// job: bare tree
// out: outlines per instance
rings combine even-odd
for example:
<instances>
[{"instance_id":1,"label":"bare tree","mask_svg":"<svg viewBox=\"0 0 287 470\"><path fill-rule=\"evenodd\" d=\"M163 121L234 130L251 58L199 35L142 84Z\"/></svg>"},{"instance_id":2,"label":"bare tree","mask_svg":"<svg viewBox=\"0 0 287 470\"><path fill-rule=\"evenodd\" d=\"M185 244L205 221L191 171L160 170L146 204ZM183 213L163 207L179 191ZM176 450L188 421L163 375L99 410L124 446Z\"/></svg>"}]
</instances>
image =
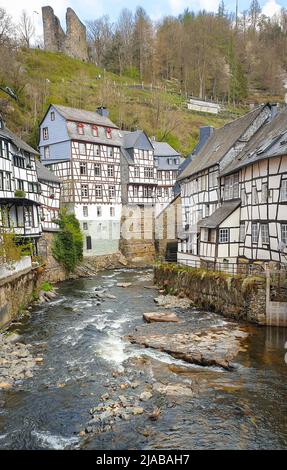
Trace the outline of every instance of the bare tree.
<instances>
[{"instance_id":1,"label":"bare tree","mask_svg":"<svg viewBox=\"0 0 287 470\"><path fill-rule=\"evenodd\" d=\"M20 21L18 25L18 31L20 38L21 43L22 43L26 46L24 47L30 48L31 45L31 41L35 34L35 27L32 19L27 13L24 9L21 14Z\"/></svg>"},{"instance_id":2,"label":"bare tree","mask_svg":"<svg viewBox=\"0 0 287 470\"><path fill-rule=\"evenodd\" d=\"M2 46L8 43L9 43L11 35L13 32L13 26L11 18L4 9L0 7L0 46Z\"/></svg>"}]
</instances>

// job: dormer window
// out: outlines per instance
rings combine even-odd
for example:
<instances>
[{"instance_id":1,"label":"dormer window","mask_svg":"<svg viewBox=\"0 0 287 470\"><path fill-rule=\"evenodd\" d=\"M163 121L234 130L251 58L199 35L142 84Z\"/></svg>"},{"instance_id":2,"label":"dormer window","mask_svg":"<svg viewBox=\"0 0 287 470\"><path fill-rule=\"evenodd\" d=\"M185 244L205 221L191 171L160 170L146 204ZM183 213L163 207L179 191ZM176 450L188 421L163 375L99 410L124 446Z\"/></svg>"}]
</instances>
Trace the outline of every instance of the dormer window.
<instances>
[{"instance_id":1,"label":"dormer window","mask_svg":"<svg viewBox=\"0 0 287 470\"><path fill-rule=\"evenodd\" d=\"M95 125L93 125L92 128L92 134L94 137L98 137L98 127Z\"/></svg>"},{"instance_id":2,"label":"dormer window","mask_svg":"<svg viewBox=\"0 0 287 470\"><path fill-rule=\"evenodd\" d=\"M106 128L106 136L109 140L110 139L112 138L112 132L110 128Z\"/></svg>"},{"instance_id":3,"label":"dormer window","mask_svg":"<svg viewBox=\"0 0 287 470\"><path fill-rule=\"evenodd\" d=\"M82 123L78 123L77 126L77 131L79 135L84 135L84 125Z\"/></svg>"},{"instance_id":4,"label":"dormer window","mask_svg":"<svg viewBox=\"0 0 287 470\"><path fill-rule=\"evenodd\" d=\"M48 127L44 127L43 130L43 140L48 140L49 138L49 136Z\"/></svg>"}]
</instances>

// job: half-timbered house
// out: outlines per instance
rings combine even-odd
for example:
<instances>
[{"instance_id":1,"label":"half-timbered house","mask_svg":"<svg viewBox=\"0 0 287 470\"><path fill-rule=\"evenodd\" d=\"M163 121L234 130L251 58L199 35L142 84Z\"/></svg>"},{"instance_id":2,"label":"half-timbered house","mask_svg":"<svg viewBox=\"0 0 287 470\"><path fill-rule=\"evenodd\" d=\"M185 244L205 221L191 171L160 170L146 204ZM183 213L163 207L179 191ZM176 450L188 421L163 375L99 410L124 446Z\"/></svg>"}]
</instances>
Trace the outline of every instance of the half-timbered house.
<instances>
[{"instance_id":1,"label":"half-timbered house","mask_svg":"<svg viewBox=\"0 0 287 470\"><path fill-rule=\"evenodd\" d=\"M182 161L181 155L166 142L158 142L152 139L152 143L154 150L154 157L157 174L156 204L156 216L167 207L174 197L174 185L175 185L179 167Z\"/></svg>"},{"instance_id":2,"label":"half-timbered house","mask_svg":"<svg viewBox=\"0 0 287 470\"><path fill-rule=\"evenodd\" d=\"M36 162L37 152L6 127L2 119L0 119L0 225L2 230L6 230L14 233L19 243L23 242L30 243L33 249L35 255L37 251L38 240L41 235L41 227L39 215L39 187L36 169Z\"/></svg>"},{"instance_id":3,"label":"half-timbered house","mask_svg":"<svg viewBox=\"0 0 287 470\"><path fill-rule=\"evenodd\" d=\"M108 254L118 251L119 244L121 209L120 153L122 142L122 133L114 123L108 118L108 111L104 108L100 108L95 112L88 111L56 105L51 105L40 125L40 139L39 146L41 154L42 163L50 168L63 182L63 194L61 198L62 202L72 210L80 222L85 238L84 255L88 256Z\"/></svg>"},{"instance_id":4,"label":"half-timbered house","mask_svg":"<svg viewBox=\"0 0 287 470\"><path fill-rule=\"evenodd\" d=\"M181 188L182 210L182 228L180 236L178 259L196 263L203 258L213 259L215 255L224 260L228 253L219 250L216 254L215 247L217 240L215 236L225 215L231 218L230 223L236 225L234 209L229 203L221 204L220 181L220 174L243 150L251 139L270 118L273 112L269 105L262 105L241 117L213 132L191 161L180 174L178 178ZM238 181L234 180L233 200L239 199ZM236 249L228 256L236 258ZM223 226L221 234L223 240L226 233Z\"/></svg>"},{"instance_id":5,"label":"half-timbered house","mask_svg":"<svg viewBox=\"0 0 287 470\"><path fill-rule=\"evenodd\" d=\"M221 180L221 192L224 203L235 204L234 198L240 198L234 216L232 224L225 219L225 235L221 242L227 258L232 249L232 243L236 249L238 259L242 261L264 261L287 262L287 130L286 126L287 120L287 109L283 108L258 131L239 155L222 171Z\"/></svg>"},{"instance_id":6,"label":"half-timbered house","mask_svg":"<svg viewBox=\"0 0 287 470\"><path fill-rule=\"evenodd\" d=\"M60 198L61 184L60 179L47 168L38 161L37 160L36 165L38 179L40 187L40 218L43 231L48 232L53 232L58 230L59 226L54 222L58 219L60 206Z\"/></svg>"}]
</instances>

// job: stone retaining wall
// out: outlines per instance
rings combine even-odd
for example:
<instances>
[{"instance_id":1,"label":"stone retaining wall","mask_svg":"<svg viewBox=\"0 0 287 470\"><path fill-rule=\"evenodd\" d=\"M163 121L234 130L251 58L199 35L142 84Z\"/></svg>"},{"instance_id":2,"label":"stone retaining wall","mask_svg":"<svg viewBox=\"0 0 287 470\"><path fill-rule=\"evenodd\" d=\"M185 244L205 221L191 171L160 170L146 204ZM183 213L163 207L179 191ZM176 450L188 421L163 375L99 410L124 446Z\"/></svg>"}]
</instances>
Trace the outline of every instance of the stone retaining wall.
<instances>
[{"instance_id":1,"label":"stone retaining wall","mask_svg":"<svg viewBox=\"0 0 287 470\"><path fill-rule=\"evenodd\" d=\"M256 276L248 277L240 275L233 276L222 272L206 271L199 269L179 266L174 264L162 264L156 266L154 270L155 283L164 288L167 293L188 297L200 308L214 311L227 317L259 324L267 324L266 313L266 282L265 277Z\"/></svg>"}]
</instances>

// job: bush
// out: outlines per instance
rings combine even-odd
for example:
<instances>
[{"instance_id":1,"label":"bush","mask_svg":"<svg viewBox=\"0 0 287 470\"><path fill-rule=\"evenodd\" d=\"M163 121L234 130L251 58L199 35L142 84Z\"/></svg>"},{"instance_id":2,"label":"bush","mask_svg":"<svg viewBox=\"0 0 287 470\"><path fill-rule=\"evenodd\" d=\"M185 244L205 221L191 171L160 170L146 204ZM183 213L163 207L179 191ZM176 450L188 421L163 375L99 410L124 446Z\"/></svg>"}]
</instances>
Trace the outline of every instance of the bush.
<instances>
[{"instance_id":1,"label":"bush","mask_svg":"<svg viewBox=\"0 0 287 470\"><path fill-rule=\"evenodd\" d=\"M48 282L44 282L41 286L41 291L48 292L52 291L53 290L53 286Z\"/></svg>"},{"instance_id":2,"label":"bush","mask_svg":"<svg viewBox=\"0 0 287 470\"><path fill-rule=\"evenodd\" d=\"M83 237L81 232L80 225L74 214L69 214L65 208L65 210L60 211L59 219L55 222L59 225L60 230L56 235L52 249L53 257L64 266L67 272L74 272L76 265L83 259Z\"/></svg>"}]
</instances>

